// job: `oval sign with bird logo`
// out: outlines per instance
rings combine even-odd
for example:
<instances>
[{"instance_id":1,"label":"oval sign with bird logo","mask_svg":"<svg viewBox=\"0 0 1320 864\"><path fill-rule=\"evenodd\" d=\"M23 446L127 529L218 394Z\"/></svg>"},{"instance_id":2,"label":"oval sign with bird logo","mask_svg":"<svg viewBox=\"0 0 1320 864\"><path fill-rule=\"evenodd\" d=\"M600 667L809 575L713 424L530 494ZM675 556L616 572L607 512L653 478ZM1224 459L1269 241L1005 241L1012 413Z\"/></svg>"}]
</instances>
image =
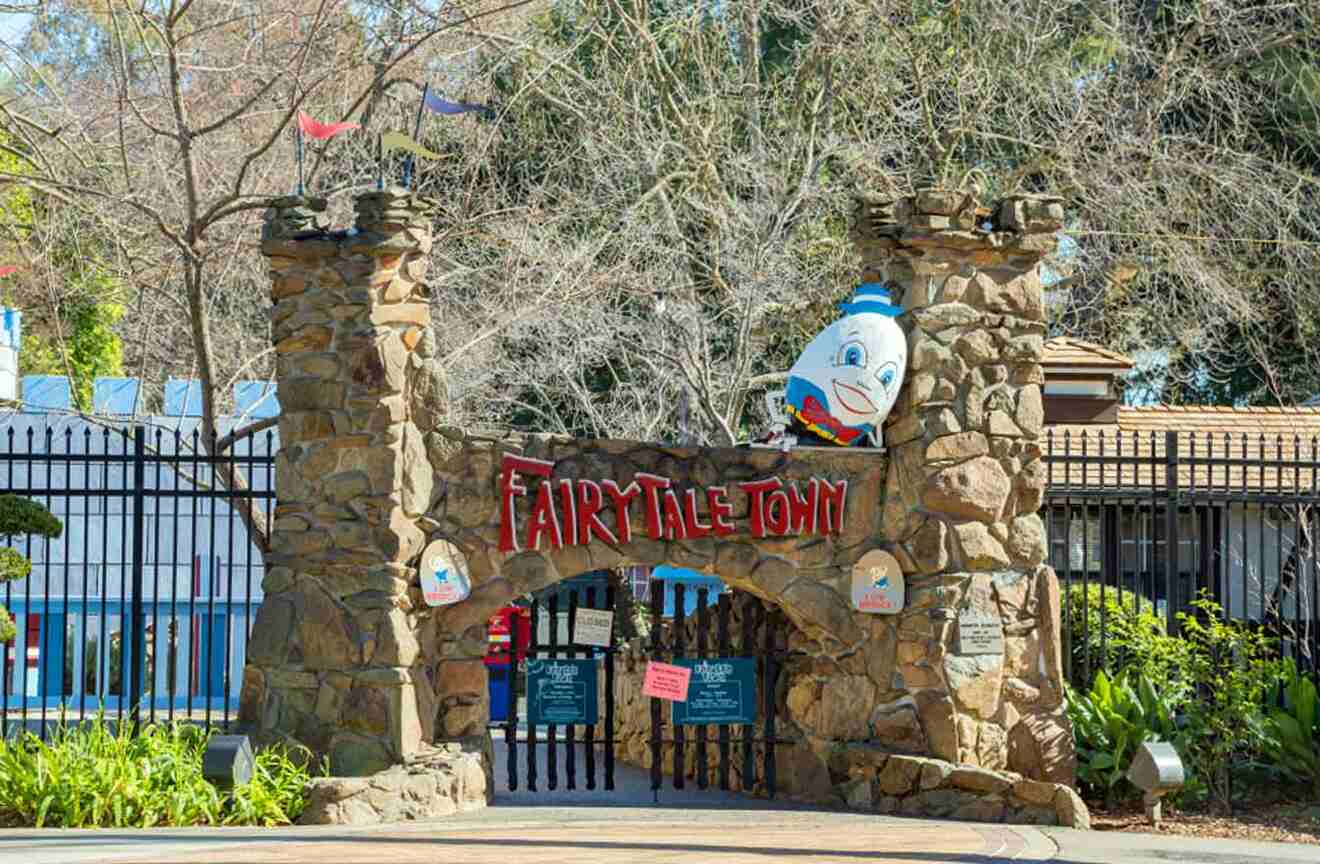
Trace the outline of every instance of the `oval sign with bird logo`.
<instances>
[{"instance_id":1,"label":"oval sign with bird logo","mask_svg":"<svg viewBox=\"0 0 1320 864\"><path fill-rule=\"evenodd\" d=\"M905 581L898 561L893 555L880 549L868 552L852 566L852 602L855 609L872 614L896 614L902 610L905 596Z\"/></svg>"},{"instance_id":2,"label":"oval sign with bird logo","mask_svg":"<svg viewBox=\"0 0 1320 864\"><path fill-rule=\"evenodd\" d=\"M419 567L420 582L426 603L431 606L445 606L460 602L469 596L471 588L467 562L464 553L450 541L440 539L432 542L424 549Z\"/></svg>"}]
</instances>

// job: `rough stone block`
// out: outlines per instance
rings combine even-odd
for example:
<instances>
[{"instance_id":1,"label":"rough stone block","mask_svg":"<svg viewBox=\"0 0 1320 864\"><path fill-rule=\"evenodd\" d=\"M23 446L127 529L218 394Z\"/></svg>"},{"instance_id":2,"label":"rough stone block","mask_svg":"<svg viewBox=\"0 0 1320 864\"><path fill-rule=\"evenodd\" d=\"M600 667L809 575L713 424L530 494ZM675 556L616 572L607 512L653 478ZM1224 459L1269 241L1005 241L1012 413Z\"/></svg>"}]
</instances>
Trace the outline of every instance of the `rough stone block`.
<instances>
[{"instance_id":1,"label":"rough stone block","mask_svg":"<svg viewBox=\"0 0 1320 864\"><path fill-rule=\"evenodd\" d=\"M998 520L1012 487L1011 482L998 461L988 456L981 456L961 464L946 468L931 477L923 494L922 503L931 510L946 513L956 518L990 522Z\"/></svg>"},{"instance_id":2,"label":"rough stone block","mask_svg":"<svg viewBox=\"0 0 1320 864\"><path fill-rule=\"evenodd\" d=\"M1013 786L1013 782L1002 775L993 771L975 767L965 766L956 766L949 776L948 783L953 787L972 792L995 795L1009 791Z\"/></svg>"},{"instance_id":3,"label":"rough stone block","mask_svg":"<svg viewBox=\"0 0 1320 864\"><path fill-rule=\"evenodd\" d=\"M1090 822L1089 811L1079 795L1071 787L1060 785L1057 789L1054 803L1057 820L1057 824L1063 827L1090 830Z\"/></svg>"},{"instance_id":4,"label":"rough stone block","mask_svg":"<svg viewBox=\"0 0 1320 864\"><path fill-rule=\"evenodd\" d=\"M877 777L877 787L880 792L886 795L900 796L910 794L917 782L926 760L916 757L896 755L889 757Z\"/></svg>"}]
</instances>

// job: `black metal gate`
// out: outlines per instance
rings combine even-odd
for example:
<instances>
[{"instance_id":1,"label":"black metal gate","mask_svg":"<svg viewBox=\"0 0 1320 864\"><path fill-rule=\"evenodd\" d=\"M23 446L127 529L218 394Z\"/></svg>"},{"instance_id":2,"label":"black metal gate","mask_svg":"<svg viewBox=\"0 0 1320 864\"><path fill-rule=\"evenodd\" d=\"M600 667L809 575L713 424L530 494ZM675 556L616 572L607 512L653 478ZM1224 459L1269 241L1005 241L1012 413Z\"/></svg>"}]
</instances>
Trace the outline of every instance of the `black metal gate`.
<instances>
[{"instance_id":1,"label":"black metal gate","mask_svg":"<svg viewBox=\"0 0 1320 864\"><path fill-rule=\"evenodd\" d=\"M524 755L526 791L536 792L538 782L537 746L545 747L546 763L545 789L556 790L559 786L559 754L563 744L565 784L568 790L578 790L577 750L579 742L583 750L585 769L585 788L590 791L598 788L597 742L602 745L604 791L613 791L615 778L614 729L614 690L616 646L613 637L608 647L577 646L574 642L577 610L580 602L577 588L568 592L568 644L559 645L558 613L560 596L553 594L546 603L549 616L548 638L545 645L538 644L540 601L534 599L531 606L531 639L525 654L528 661L538 658L582 658L601 656L604 669L603 730L594 725L582 727L580 742L576 725L566 725L561 743L558 725L548 725L544 741L538 742L537 726L527 722L522 750ZM518 688L515 684L519 674L509 681L507 712L503 730L507 759L507 789L518 790L519 729ZM593 587L584 589L584 608L614 610L615 588L610 584L602 593Z\"/></svg>"},{"instance_id":2,"label":"black metal gate","mask_svg":"<svg viewBox=\"0 0 1320 864\"><path fill-rule=\"evenodd\" d=\"M694 751L693 771L697 788L759 790L773 798L776 792L776 684L787 652L782 612L749 595L720 594L712 606L708 588L697 588L694 615L686 615L687 593L684 583L673 584L673 618L665 619L665 582L653 579L650 584L646 654L653 663L685 659L748 658L754 660L756 672L756 723L688 726L674 723L672 704L650 697L650 786L657 795L664 783L665 747L672 744L670 769L674 789L686 788L689 747ZM604 589L567 590L567 641L561 640L558 623L561 595L531 603L531 638L525 654L528 663L540 658L599 658L603 680L598 725L534 726L519 709L519 687L511 680L507 689L506 720L491 727L502 732L506 749L507 789L517 791L520 785L520 761L525 792L563 788L612 791L615 787L615 696L618 623L608 648L574 644L577 608L615 610L616 588L612 584ZM538 633L542 607L548 614L549 627L543 641ZM545 778L540 776L538 748L544 755ZM580 753L585 776L577 776ZM736 613L741 620L738 629L731 624Z\"/></svg>"},{"instance_id":3,"label":"black metal gate","mask_svg":"<svg viewBox=\"0 0 1320 864\"><path fill-rule=\"evenodd\" d=\"M672 781L675 789L685 788L687 746L695 747L695 773L698 789L709 787L711 746L718 760L717 775L719 790L731 790L730 772L734 746L738 747L741 764L741 790L752 791L757 787L757 744L761 745L761 778L764 792L772 799L776 793L775 732L778 673L787 653L779 642L785 629L781 612L749 595L739 595L741 632L736 651L732 644L731 621L734 598L727 593L719 595L714 610L714 645L711 644L711 611L707 588L697 589L695 632L691 641L687 632L685 585L675 583L673 627L666 633L662 623L664 593L662 583L655 582L652 588L650 657L654 661L741 657L752 658L756 664L758 717L762 725L760 736L756 732L756 723L714 726L714 738L708 726L694 726L692 742L687 741L687 727L673 722L672 705L667 711L663 700L651 698L651 789L658 792L663 782L663 745L672 743ZM673 737L665 738L666 726Z\"/></svg>"}]
</instances>

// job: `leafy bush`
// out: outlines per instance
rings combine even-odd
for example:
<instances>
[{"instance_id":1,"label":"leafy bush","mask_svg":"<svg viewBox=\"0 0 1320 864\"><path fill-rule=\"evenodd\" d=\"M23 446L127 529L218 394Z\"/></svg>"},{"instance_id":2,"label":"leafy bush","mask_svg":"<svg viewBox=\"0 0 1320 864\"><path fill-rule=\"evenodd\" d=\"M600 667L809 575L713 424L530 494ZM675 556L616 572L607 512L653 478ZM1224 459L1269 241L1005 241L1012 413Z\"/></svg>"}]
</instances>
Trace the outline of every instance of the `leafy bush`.
<instances>
[{"instance_id":1,"label":"leafy bush","mask_svg":"<svg viewBox=\"0 0 1320 864\"><path fill-rule=\"evenodd\" d=\"M1296 782L1309 784L1315 798L1320 801L1320 696L1314 683L1299 673L1295 663L1290 659L1284 663L1283 681L1274 703L1283 702L1283 708L1273 707L1268 711L1263 749L1271 765Z\"/></svg>"},{"instance_id":2,"label":"leafy bush","mask_svg":"<svg viewBox=\"0 0 1320 864\"><path fill-rule=\"evenodd\" d=\"M57 729L49 744L26 732L18 741L0 744L0 824L47 827L148 827L160 825L279 825L292 823L305 808L305 787L310 775L290 753L273 747L257 754L253 780L224 794L202 776L202 759L209 733L198 727L180 722L142 727L137 735L130 734L128 724L120 723L116 732L103 716L85 724Z\"/></svg>"},{"instance_id":3,"label":"leafy bush","mask_svg":"<svg viewBox=\"0 0 1320 864\"><path fill-rule=\"evenodd\" d=\"M1174 721L1177 696L1167 689L1157 688L1150 678L1137 674L1124 675L1113 681L1101 670L1096 675L1089 691L1080 693L1069 688L1067 709L1073 725L1077 754L1079 783L1093 794L1103 796L1108 806L1141 793L1126 780L1126 774L1139 745L1148 740L1161 740L1179 745L1183 742Z\"/></svg>"},{"instance_id":4,"label":"leafy bush","mask_svg":"<svg viewBox=\"0 0 1320 864\"><path fill-rule=\"evenodd\" d=\"M1150 600L1124 589L1092 583L1087 585L1075 584L1066 593L1062 610L1065 633L1065 648L1071 659L1071 677L1078 687L1089 688L1100 670L1109 670L1111 677L1120 670L1132 669L1157 681L1165 679L1172 670L1169 655L1171 646L1164 619L1156 613Z\"/></svg>"},{"instance_id":5,"label":"leafy bush","mask_svg":"<svg viewBox=\"0 0 1320 864\"><path fill-rule=\"evenodd\" d=\"M1235 762L1254 760L1266 750L1265 696L1282 676L1282 664L1271 656L1269 638L1237 622L1223 621L1221 608L1205 599L1192 602L1198 613L1179 613L1182 632L1176 662L1181 679L1195 686L1182 710L1187 720L1185 748L1179 749L1185 763L1199 777L1222 810L1231 810L1230 778Z\"/></svg>"}]
</instances>

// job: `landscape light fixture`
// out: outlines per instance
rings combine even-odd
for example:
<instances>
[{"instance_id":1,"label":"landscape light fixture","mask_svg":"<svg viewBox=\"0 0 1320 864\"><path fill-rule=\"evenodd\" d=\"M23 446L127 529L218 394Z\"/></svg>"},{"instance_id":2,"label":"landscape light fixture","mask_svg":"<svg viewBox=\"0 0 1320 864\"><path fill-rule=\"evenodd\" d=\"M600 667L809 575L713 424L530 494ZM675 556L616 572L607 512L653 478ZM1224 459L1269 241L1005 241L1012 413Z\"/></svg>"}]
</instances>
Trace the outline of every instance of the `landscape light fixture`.
<instances>
[{"instance_id":1,"label":"landscape light fixture","mask_svg":"<svg viewBox=\"0 0 1320 864\"><path fill-rule=\"evenodd\" d=\"M211 737L205 749L203 757L203 776L220 790L227 790L247 783L253 776L255 764L254 754L247 735L217 735Z\"/></svg>"},{"instance_id":2,"label":"landscape light fixture","mask_svg":"<svg viewBox=\"0 0 1320 864\"><path fill-rule=\"evenodd\" d=\"M1143 791L1143 802L1150 825L1158 826L1162 817L1161 810L1161 797L1184 786L1185 779L1184 767L1174 747L1166 742L1153 741L1144 743L1138 748L1127 774L1127 779Z\"/></svg>"}]
</instances>

